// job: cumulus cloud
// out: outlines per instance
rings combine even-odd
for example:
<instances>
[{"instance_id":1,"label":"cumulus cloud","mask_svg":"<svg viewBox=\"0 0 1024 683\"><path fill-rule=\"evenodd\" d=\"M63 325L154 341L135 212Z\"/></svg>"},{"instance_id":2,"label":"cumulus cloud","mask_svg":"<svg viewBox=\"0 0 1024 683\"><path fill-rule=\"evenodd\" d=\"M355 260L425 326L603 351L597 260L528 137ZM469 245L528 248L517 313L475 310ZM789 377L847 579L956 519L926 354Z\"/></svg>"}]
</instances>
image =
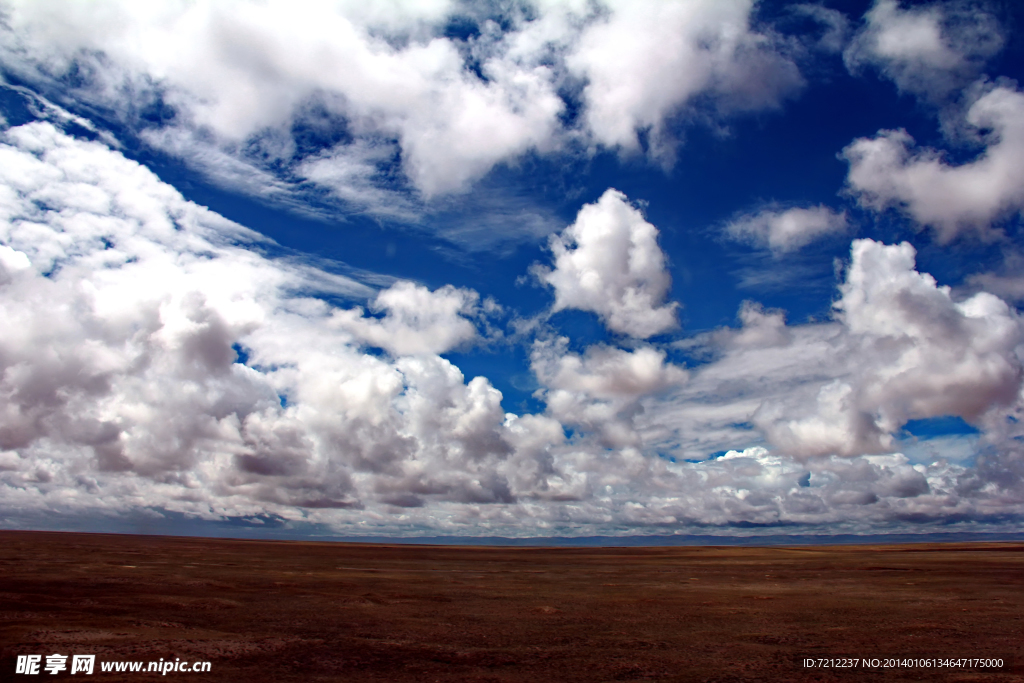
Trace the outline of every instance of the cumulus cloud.
<instances>
[{"instance_id":1,"label":"cumulus cloud","mask_svg":"<svg viewBox=\"0 0 1024 683\"><path fill-rule=\"evenodd\" d=\"M547 403L548 412L562 423L599 434L604 445L612 447L637 446L640 440L633 427L634 418L641 412L640 399L685 382L688 375L685 370L665 361L666 353L649 347L642 347L629 351L600 345L589 347L582 356L568 351L568 338L561 338L536 341L531 354L531 366L543 388L536 393Z\"/></svg>"},{"instance_id":2,"label":"cumulus cloud","mask_svg":"<svg viewBox=\"0 0 1024 683\"><path fill-rule=\"evenodd\" d=\"M584 80L585 121L596 142L632 152L640 148L638 132L650 131L653 153L672 156L671 142L665 139L665 124L700 94L709 93L725 108L746 109L774 108L804 84L796 65L776 49L769 36L750 29L750 14L754 4L748 0L704 1L681 3L651 1L610 3L609 10L583 31L565 60L570 72Z\"/></svg>"},{"instance_id":3,"label":"cumulus cloud","mask_svg":"<svg viewBox=\"0 0 1024 683\"><path fill-rule=\"evenodd\" d=\"M750 300L743 302L737 316L743 325L737 333L730 332L724 335L721 343L726 346L734 348L738 347L761 348L787 345L791 340L791 332L786 325L784 312L780 310L765 310L763 306Z\"/></svg>"},{"instance_id":4,"label":"cumulus cloud","mask_svg":"<svg viewBox=\"0 0 1024 683\"><path fill-rule=\"evenodd\" d=\"M367 345L385 349L396 355L439 354L473 341L478 335L475 325L467 317L479 314L479 296L475 291L446 286L432 292L425 287L402 281L377 294L371 309L386 312L382 319L365 317L362 308L336 311L332 317L332 324L351 333L358 339Z\"/></svg>"},{"instance_id":5,"label":"cumulus cloud","mask_svg":"<svg viewBox=\"0 0 1024 683\"><path fill-rule=\"evenodd\" d=\"M771 439L790 452L801 455L883 453L893 449L892 435L909 420L954 415L977 424L986 412L1013 405L1021 386L1021 364L1015 350L1024 339L1019 318L1001 299L983 292L960 303L952 301L949 287L939 287L931 276L914 271L914 249L907 243L886 247L866 239L854 242L851 266L835 309L864 363L849 376L833 380L818 390L813 416L803 419L781 419L771 407L755 418L763 422Z\"/></svg>"},{"instance_id":6,"label":"cumulus cloud","mask_svg":"<svg viewBox=\"0 0 1024 683\"><path fill-rule=\"evenodd\" d=\"M716 331L705 338L714 355L712 361L692 371L690 381L661 406L651 406L637 428L651 439L679 444L697 455L734 447L762 437L780 452L801 459L829 456L853 457L889 453L898 448L900 429L910 420L956 415L980 427L1013 412L1021 389L1022 369L1017 349L1024 343L1024 329L1016 312L992 294L980 292L962 302L954 300L948 287L939 286L931 276L914 270L914 250L909 244L885 245L869 240L856 240L833 322L786 327L781 312L767 312L748 302L741 310L742 328Z\"/></svg>"},{"instance_id":7,"label":"cumulus cloud","mask_svg":"<svg viewBox=\"0 0 1024 683\"><path fill-rule=\"evenodd\" d=\"M905 8L896 0L877 0L864 17L864 25L854 38L844 55L848 67L853 73L867 65L876 68L902 91L939 102L978 76L986 61L1000 50L1003 44L1002 32L995 17L972 4L944 2Z\"/></svg>"},{"instance_id":8,"label":"cumulus cloud","mask_svg":"<svg viewBox=\"0 0 1024 683\"><path fill-rule=\"evenodd\" d=\"M556 299L552 310L576 309L597 313L610 330L638 338L646 338L676 327L676 303L664 303L672 282L666 267L666 258L657 242L658 230L645 220L640 212L629 204L625 194L609 188L596 203L583 206L575 221L562 232L550 238L549 246L555 258L554 269L536 268L535 273L541 281L554 288Z\"/></svg>"},{"instance_id":9,"label":"cumulus cloud","mask_svg":"<svg viewBox=\"0 0 1024 683\"><path fill-rule=\"evenodd\" d=\"M371 180L377 165L366 166L364 148L330 144L332 136L382 136L400 141L406 175L427 196L459 189L500 161L549 142L564 104L555 94L547 67L484 61L485 80L468 71L454 41L433 35L453 9L449 3L403 4L386 13L366 12L355 4L309 3L299 9L282 2L256 3L239 1L226 3L111 4L96 12L49 3L9 3L5 61L24 71L59 78L72 67L90 74L77 94L118 110L127 117L138 107L163 107L171 116L170 126L188 139L202 140L201 131L212 133L222 149L257 148L258 153L285 161L304 155L287 131L292 121L320 131L335 152L299 169L301 174L337 188L344 198L360 200L360 187ZM156 131L146 139L159 145L167 134ZM310 109L320 112L317 121L308 121Z\"/></svg>"},{"instance_id":10,"label":"cumulus cloud","mask_svg":"<svg viewBox=\"0 0 1024 683\"><path fill-rule=\"evenodd\" d=\"M782 520L930 520L952 515L965 520L1019 512L1024 498L1020 450L1022 408L1020 351L1024 336L1018 314L992 295L984 292L958 302L928 274L916 272L912 247L857 240L833 322L786 326L782 315L746 302L741 310L741 328L716 330L684 345L694 354L701 343L712 356L690 372L688 380L656 400L645 400L634 422L634 430L646 447L693 461L679 468L681 478L698 476L705 487L699 495L708 519L742 516L765 523ZM955 459L945 445L932 449L901 432L906 420L958 415L983 431L969 443L955 444Z\"/></svg>"},{"instance_id":11,"label":"cumulus cloud","mask_svg":"<svg viewBox=\"0 0 1024 683\"><path fill-rule=\"evenodd\" d=\"M518 3L494 16L450 2L385 3L380 11L355 3L219 2L107 3L100 9L46 1L5 0L0 60L24 82L109 115L148 144L181 157L218 182L282 203L310 182L328 190L352 208L411 221L424 209L419 200L464 190L496 166L531 152L562 151L575 138L613 148L638 150L638 135L650 133L651 153L667 161L674 147L665 122L704 101L722 112L776 107L803 84L798 69L771 35L750 27L751 0L683 2ZM472 21L479 30L464 40L444 34L448 23L455 18ZM583 112L578 122L563 121L569 101Z\"/></svg>"},{"instance_id":12,"label":"cumulus cloud","mask_svg":"<svg viewBox=\"0 0 1024 683\"><path fill-rule=\"evenodd\" d=\"M272 513L298 518L323 512L387 505L415 507L431 500L470 504L505 503L558 485L558 474L549 463L551 419L505 415L500 394L483 376L471 380L435 353L476 336L475 326L460 314L494 307L478 303L475 292L446 287L434 291L403 281L375 295L373 307L384 314L379 319L328 304L323 297L367 298L369 286L292 262L260 256L261 237L187 201L144 168L99 144L72 139L46 123L34 123L7 131L1 144L0 321L6 331L0 343L2 411L0 415L0 450L18 455L4 458L3 501L28 508L109 505L121 510L149 506L208 516ZM366 345L382 346L396 356L391 360L361 350Z\"/></svg>"},{"instance_id":13,"label":"cumulus cloud","mask_svg":"<svg viewBox=\"0 0 1024 683\"><path fill-rule=\"evenodd\" d=\"M850 165L847 181L849 188L863 206L879 210L891 206L899 207L920 225L935 227L939 241L948 242L966 230L973 229L986 236L993 222L1024 209L1024 94L1005 85L991 89L972 104L966 114L966 123L981 135L986 149L974 160L957 166L946 161L941 153L933 149L915 149L913 138L903 130L881 131L875 138L859 138L843 150L842 155Z\"/></svg>"},{"instance_id":14,"label":"cumulus cloud","mask_svg":"<svg viewBox=\"0 0 1024 683\"><path fill-rule=\"evenodd\" d=\"M770 249L774 254L778 255L797 250L815 240L827 235L845 232L847 228L847 218L845 212L839 213L824 205L820 205L808 208L795 207L787 209L769 207L758 212L740 215L725 226L724 231L726 235L735 240Z\"/></svg>"},{"instance_id":15,"label":"cumulus cloud","mask_svg":"<svg viewBox=\"0 0 1024 683\"><path fill-rule=\"evenodd\" d=\"M974 422L991 407L1011 404L1020 387L1021 369L1015 348L1022 342L1022 324L1016 312L992 294L983 291L959 303L952 300L949 287L939 287L932 276L914 271L914 250L907 242L886 247L870 240L859 240L853 246L851 267L836 306L841 320L853 334L870 340L876 354L883 357L881 346L896 359L895 367L876 374L863 387L870 403L881 406L881 427L893 430L908 419L954 414Z\"/></svg>"},{"instance_id":16,"label":"cumulus cloud","mask_svg":"<svg viewBox=\"0 0 1024 683\"><path fill-rule=\"evenodd\" d=\"M394 532L535 534L694 530L732 524L793 525L842 524L851 531L913 519L978 519L1022 512L1017 428L1007 415L1021 419L1018 315L984 292L959 303L927 275L916 272L910 247L856 242L834 322L787 326L781 313L747 303L740 312L741 328L708 337L719 355L699 368L685 370L651 344L627 350L599 345L574 353L563 338L543 338L530 351L546 410L542 416L505 413L501 394L486 377L467 377L438 350L472 338L468 326L493 307L466 290L399 283L381 291L306 264L264 256L265 239L185 200L150 172L100 143L73 139L45 122L8 129L0 142L0 504L4 518L178 513L210 519L268 514L354 533ZM917 462L882 441L907 419L958 414L982 429L980 463ZM372 300L370 315L339 301Z\"/></svg>"}]
</instances>

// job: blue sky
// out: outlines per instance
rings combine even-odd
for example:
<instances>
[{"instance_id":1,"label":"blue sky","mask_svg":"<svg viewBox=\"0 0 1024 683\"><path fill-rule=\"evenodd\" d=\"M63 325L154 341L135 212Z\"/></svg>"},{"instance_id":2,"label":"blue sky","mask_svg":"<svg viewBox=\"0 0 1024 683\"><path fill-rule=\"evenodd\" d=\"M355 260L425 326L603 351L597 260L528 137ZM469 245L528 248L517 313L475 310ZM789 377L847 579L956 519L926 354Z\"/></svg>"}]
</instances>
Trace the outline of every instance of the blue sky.
<instances>
[{"instance_id":1,"label":"blue sky","mask_svg":"<svg viewBox=\"0 0 1024 683\"><path fill-rule=\"evenodd\" d=\"M7 527L114 529L210 529L272 526L296 534L399 536L571 536L661 534L1003 532L1017 530L1024 504L1022 209L1024 205L1023 13L1011 2L479 2L199 2L69 4L1 2L0 323L0 524Z\"/></svg>"}]
</instances>

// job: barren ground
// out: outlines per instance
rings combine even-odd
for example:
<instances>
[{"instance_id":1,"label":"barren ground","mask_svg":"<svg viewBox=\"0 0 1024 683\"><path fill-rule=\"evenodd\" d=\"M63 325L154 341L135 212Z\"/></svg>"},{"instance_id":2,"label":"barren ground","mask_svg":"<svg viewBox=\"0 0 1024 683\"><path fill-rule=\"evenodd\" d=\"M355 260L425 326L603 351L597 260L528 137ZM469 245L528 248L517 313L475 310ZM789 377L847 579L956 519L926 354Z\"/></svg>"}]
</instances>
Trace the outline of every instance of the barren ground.
<instances>
[{"instance_id":1,"label":"barren ground","mask_svg":"<svg viewBox=\"0 0 1024 683\"><path fill-rule=\"evenodd\" d=\"M0 531L0 680L156 681L157 674L100 673L101 661L174 659L211 661L211 673L167 673L165 680L221 681L498 682L653 681L1024 681L1024 543L768 548L712 547L632 548L511 548L348 544ZM1008 666L999 669L809 670L799 666L804 657L1002 657ZM96 674L15 676L16 654L96 654Z\"/></svg>"}]
</instances>

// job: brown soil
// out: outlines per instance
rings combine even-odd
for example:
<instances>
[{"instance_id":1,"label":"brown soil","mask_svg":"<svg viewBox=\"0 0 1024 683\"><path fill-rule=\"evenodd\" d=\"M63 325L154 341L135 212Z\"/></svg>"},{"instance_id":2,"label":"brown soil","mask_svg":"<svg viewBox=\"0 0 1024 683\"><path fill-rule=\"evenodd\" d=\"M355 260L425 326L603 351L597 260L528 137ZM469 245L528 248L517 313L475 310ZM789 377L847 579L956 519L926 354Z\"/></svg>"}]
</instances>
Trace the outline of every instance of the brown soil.
<instances>
[{"instance_id":1,"label":"brown soil","mask_svg":"<svg viewBox=\"0 0 1024 683\"><path fill-rule=\"evenodd\" d=\"M488 682L661 681L1023 681L1024 673L1024 544L1007 543L777 548L697 547L649 548L495 548L257 541L0 531L0 680L77 680L81 675L14 676L16 654L95 654L97 682L155 680L154 673L101 673L102 661L175 659L211 661L210 673L167 673L165 680L230 681ZM803 658L941 657L1004 658L1003 669L804 669Z\"/></svg>"}]
</instances>

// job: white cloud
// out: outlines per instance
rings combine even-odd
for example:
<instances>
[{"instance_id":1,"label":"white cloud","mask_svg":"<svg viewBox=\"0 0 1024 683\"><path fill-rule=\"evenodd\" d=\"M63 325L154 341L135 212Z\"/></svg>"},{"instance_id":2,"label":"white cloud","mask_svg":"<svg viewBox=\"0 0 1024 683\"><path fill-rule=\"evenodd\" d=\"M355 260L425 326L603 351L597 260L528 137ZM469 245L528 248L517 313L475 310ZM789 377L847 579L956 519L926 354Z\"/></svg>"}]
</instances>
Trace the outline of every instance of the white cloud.
<instances>
[{"instance_id":1,"label":"white cloud","mask_svg":"<svg viewBox=\"0 0 1024 683\"><path fill-rule=\"evenodd\" d=\"M610 2L609 11L585 28L565 60L572 73L585 80L586 124L597 143L627 151L639 150L638 131L650 131L653 153L672 157L673 141L665 139L665 124L701 94L709 93L725 108L758 109L779 107L781 100L799 89L804 83L794 63L776 51L769 36L750 30L751 0L715 0L688 2L661 2L657 0Z\"/></svg>"},{"instance_id":2,"label":"white cloud","mask_svg":"<svg viewBox=\"0 0 1024 683\"><path fill-rule=\"evenodd\" d=\"M482 376L466 382L459 369L433 353L477 336L475 326L461 314L481 315L496 308L493 303L477 304L477 293L445 286L433 292L404 281L378 293L374 301L383 318L361 318L356 309L337 309L308 293L366 299L368 286L289 261L267 259L250 248L264 238L188 202L144 168L101 145L70 139L48 124L37 123L9 130L0 146L0 258L2 262L0 321L6 331L1 342L0 450L19 453L17 461L6 457L2 500L10 506L26 485L34 489L34 506L91 507L104 500L120 511L146 505L210 516L272 512L299 519L310 510L338 510L388 504L419 505L428 500L480 503L504 502L558 485L559 475L551 466L531 469L533 460L548 458L550 420L528 416L511 421L500 407L501 395ZM359 351L365 342L414 356L390 360ZM506 466L525 489L513 491L502 469ZM236 361L239 348L247 357L247 365Z\"/></svg>"},{"instance_id":3,"label":"white cloud","mask_svg":"<svg viewBox=\"0 0 1024 683\"><path fill-rule=\"evenodd\" d=\"M751 301L743 301L738 316L742 324L741 328L738 332L726 335L722 342L725 346L734 347L764 348L787 345L791 340L791 332L786 326L784 312L777 310L766 311L761 305Z\"/></svg>"},{"instance_id":4,"label":"white cloud","mask_svg":"<svg viewBox=\"0 0 1024 683\"><path fill-rule=\"evenodd\" d=\"M531 367L544 388L536 393L546 402L549 413L563 424L580 427L589 432L599 434L603 445L615 447L636 446L641 442L633 427L634 418L641 412L640 399L684 383L688 375L685 370L665 361L666 353L647 346L628 351L600 345L589 347L582 356L568 351L568 338L563 338L536 341L531 354Z\"/></svg>"},{"instance_id":5,"label":"white cloud","mask_svg":"<svg viewBox=\"0 0 1024 683\"><path fill-rule=\"evenodd\" d=\"M699 347L691 350L691 355L709 355L707 362L692 369L687 383L658 402L648 402L636 425L646 443L680 458L703 460L711 453L737 449L764 442L764 431L753 419L766 407L777 407L783 416L798 416L811 405L820 386L850 373L857 361L849 350L846 336L838 322L784 326L781 313L763 312L747 302L742 308L744 325L737 330L723 329L688 342L705 345L704 354Z\"/></svg>"},{"instance_id":6,"label":"white cloud","mask_svg":"<svg viewBox=\"0 0 1024 683\"><path fill-rule=\"evenodd\" d=\"M745 518L763 523L831 519L853 525L952 517L968 520L1021 510L1024 499L1024 469L1017 440L1022 436L1021 363L1019 357L1024 335L1018 315L987 292L958 303L928 275L914 271L913 250L907 245L887 246L863 239L855 243L835 322L785 326L781 316L745 303L740 330L717 330L700 338L714 357L690 372L689 380L656 400L644 400L633 425L646 448L701 462L678 467L680 479L698 478L700 487L678 483L689 506L699 499L705 521ZM952 463L938 450L906 440L899 432L907 420L958 414L983 431L981 435L956 446ZM897 450L905 446L916 455L913 463ZM711 453L726 453L706 461Z\"/></svg>"},{"instance_id":7,"label":"white cloud","mask_svg":"<svg viewBox=\"0 0 1024 683\"><path fill-rule=\"evenodd\" d=\"M497 163L550 143L562 106L545 67L510 64L490 58L482 65L487 81L468 71L454 41L432 36L452 8L445 3L395 5L388 13L367 12L354 4L306 3L300 8L281 2L258 3L237 1L224 3L108 4L100 12L47 2L11 3L6 60L30 75L35 71L58 77L76 62L96 78L76 94L113 107L125 116L157 97L177 112L172 125L195 144L212 132L218 147L239 154L244 143L268 131L286 131L311 103L319 105L328 113L324 125L361 135L393 137L400 142L407 176L427 196L458 190ZM354 168L348 157L363 158L363 148L340 145L306 171L310 177L335 187L344 198L359 201L374 200L359 189L377 170ZM260 151L287 161L295 151L293 140L273 133ZM159 132L146 138L157 145L167 136Z\"/></svg>"},{"instance_id":8,"label":"white cloud","mask_svg":"<svg viewBox=\"0 0 1024 683\"><path fill-rule=\"evenodd\" d=\"M682 382L686 377L685 371L665 362L665 352L648 347L643 347L630 351L604 346L589 347L583 357L569 353L559 356L552 367L548 364L552 359L543 352L549 348L549 343L539 343L535 357L541 365L536 366L538 373L546 386L600 398L635 397L663 390L667 387ZM555 346L564 349L566 341L563 337Z\"/></svg>"},{"instance_id":9,"label":"white cloud","mask_svg":"<svg viewBox=\"0 0 1024 683\"><path fill-rule=\"evenodd\" d=\"M724 231L730 238L760 247L766 247L777 255L797 250L815 240L827 235L845 232L847 228L847 218L845 212L838 213L823 204L808 208L794 207L789 209L773 208L766 208L756 213L740 215L725 226Z\"/></svg>"},{"instance_id":10,"label":"white cloud","mask_svg":"<svg viewBox=\"0 0 1024 683\"><path fill-rule=\"evenodd\" d=\"M851 266L836 308L858 364L821 387L807 417L793 419L793 409L766 405L755 418L775 444L796 455L885 453L894 447L893 435L909 420L954 415L978 425L988 412L1009 409L1021 388L1022 368L1015 349L1024 341L1024 330L1017 315L1002 301L984 291L958 304L951 297L949 287L939 287L931 276L914 271L914 249L907 243L887 247L866 239L854 242Z\"/></svg>"},{"instance_id":11,"label":"white cloud","mask_svg":"<svg viewBox=\"0 0 1024 683\"><path fill-rule=\"evenodd\" d=\"M987 59L999 51L1003 43L1002 33L995 18L975 5L949 2L942 2L904 9L897 0L877 0L864 17L865 23L843 56L852 72L867 64L876 67L902 91L939 101L977 76Z\"/></svg>"},{"instance_id":12,"label":"white cloud","mask_svg":"<svg viewBox=\"0 0 1024 683\"><path fill-rule=\"evenodd\" d=\"M447 21L467 9L451 2L384 3L288 2L114 2L96 8L43 0L6 0L0 54L5 66L27 82L112 114L149 144L181 157L219 182L286 205L305 179L328 189L351 208L411 221L423 207L420 200L463 191L493 168L528 153L564 151L566 141L579 136L603 146L635 150L638 132L651 131L651 153L667 161L675 147L664 123L709 98L720 112L773 108L803 83L794 63L779 52L773 37L750 28L751 0L683 2L541 2L508 8L503 27L476 11L480 34L466 41L442 36ZM582 87L582 130L560 120L567 107L561 94Z\"/></svg>"},{"instance_id":13,"label":"white cloud","mask_svg":"<svg viewBox=\"0 0 1024 683\"><path fill-rule=\"evenodd\" d=\"M719 358L695 370L683 370L653 345L624 350L600 345L573 354L564 340L541 340L532 349L531 365L543 383L544 416L505 413L501 395L484 376L470 379L434 351L458 340L489 306L465 290L398 284L376 295L381 316L360 318L325 299L366 300L373 291L359 282L258 253L261 237L185 200L146 169L100 144L71 139L47 123L9 129L0 141L0 505L4 520L154 514L166 510L209 519L269 514L351 533L588 534L628 529L671 532L738 523L832 525L855 531L912 519L967 519L1024 512L1016 429L1006 415L1024 418L1018 395L1020 326L1015 313L988 294L957 302L926 275L915 272L910 248L857 242L836 322L787 327L781 313L748 304L741 310L742 329L713 336ZM978 425L986 448L975 467L939 461L913 464L900 454L864 455L850 445L913 417L956 413ZM871 428L817 457L852 419L866 412ZM835 416L823 437L793 428ZM363 351L370 335L397 357ZM711 450L735 451L706 461ZM761 409L777 405L785 409L777 416Z\"/></svg>"},{"instance_id":14,"label":"white cloud","mask_svg":"<svg viewBox=\"0 0 1024 683\"><path fill-rule=\"evenodd\" d=\"M866 374L859 388L865 402L876 410L876 422L883 431L894 431L909 419L956 415L974 423L991 408L1012 404L1021 386L1022 368L1015 349L1024 341L1024 329L1016 312L995 296L983 291L959 303L950 298L950 287L939 287L932 276L914 271L914 249L908 244L884 246L869 240L854 241L850 270L836 305L840 318L853 335L870 345L870 353L890 364Z\"/></svg>"},{"instance_id":15,"label":"white cloud","mask_svg":"<svg viewBox=\"0 0 1024 683\"><path fill-rule=\"evenodd\" d=\"M418 206L402 193L381 187L387 183L383 170L398 153L397 144L381 141L358 140L339 149L335 148L303 159L294 170L295 174L326 188L350 206L368 210L379 216L386 216L413 222L418 219Z\"/></svg>"},{"instance_id":16,"label":"white cloud","mask_svg":"<svg viewBox=\"0 0 1024 683\"><path fill-rule=\"evenodd\" d=\"M767 313L745 304L741 312L744 325L738 330L720 330L706 337L717 355L713 361L692 371L690 382L662 405L650 406L637 429L649 439L680 446L689 458L737 446L762 437L784 454L802 459L836 455L848 457L891 452L897 447L895 436L908 420L957 415L975 425L986 425L1013 410L1021 387L1022 369L1017 349L1024 343L1024 330L1018 315L998 298L983 291L959 303L929 275L914 270L914 249L907 244L887 246L867 239L853 243L851 262L836 305L836 321L825 324L784 326L780 313ZM1005 450L1013 440L1001 440L998 447Z\"/></svg>"},{"instance_id":17,"label":"white cloud","mask_svg":"<svg viewBox=\"0 0 1024 683\"><path fill-rule=\"evenodd\" d=\"M966 121L975 131L988 131L984 137L986 147L976 160L958 165L948 163L940 152L932 149L914 149L914 141L904 130L882 131L875 138L859 138L843 150L843 157L849 162L848 186L863 206L880 210L892 205L901 208L919 224L936 228L940 241L947 242L965 230L974 229L986 236L992 223L1024 208L1024 94L1003 86L992 89L977 99L967 111Z\"/></svg>"},{"instance_id":18,"label":"white cloud","mask_svg":"<svg viewBox=\"0 0 1024 683\"><path fill-rule=\"evenodd\" d=\"M0 245L0 284L6 284L10 283L19 271L23 271L29 269L31 265L26 255L22 252L13 249L4 245Z\"/></svg>"},{"instance_id":19,"label":"white cloud","mask_svg":"<svg viewBox=\"0 0 1024 683\"><path fill-rule=\"evenodd\" d=\"M571 308L597 313L610 330L638 338L646 338L676 327L676 303L663 303L671 285L665 257L657 242L658 230L645 220L638 210L629 205L625 194L609 188L596 203L586 205L579 211L576 221L561 233L550 238L550 247L555 258L555 269L538 268L534 269L540 280L554 288L556 299L553 308L555 312Z\"/></svg>"},{"instance_id":20,"label":"white cloud","mask_svg":"<svg viewBox=\"0 0 1024 683\"><path fill-rule=\"evenodd\" d=\"M362 308L335 311L330 323L351 333L358 339L371 346L383 348L396 355L439 354L474 341L478 336L476 327L467 317L477 316L479 295L475 291L446 286L431 292L427 288L403 280L378 293L371 309L386 312L382 319L364 317Z\"/></svg>"}]
</instances>

